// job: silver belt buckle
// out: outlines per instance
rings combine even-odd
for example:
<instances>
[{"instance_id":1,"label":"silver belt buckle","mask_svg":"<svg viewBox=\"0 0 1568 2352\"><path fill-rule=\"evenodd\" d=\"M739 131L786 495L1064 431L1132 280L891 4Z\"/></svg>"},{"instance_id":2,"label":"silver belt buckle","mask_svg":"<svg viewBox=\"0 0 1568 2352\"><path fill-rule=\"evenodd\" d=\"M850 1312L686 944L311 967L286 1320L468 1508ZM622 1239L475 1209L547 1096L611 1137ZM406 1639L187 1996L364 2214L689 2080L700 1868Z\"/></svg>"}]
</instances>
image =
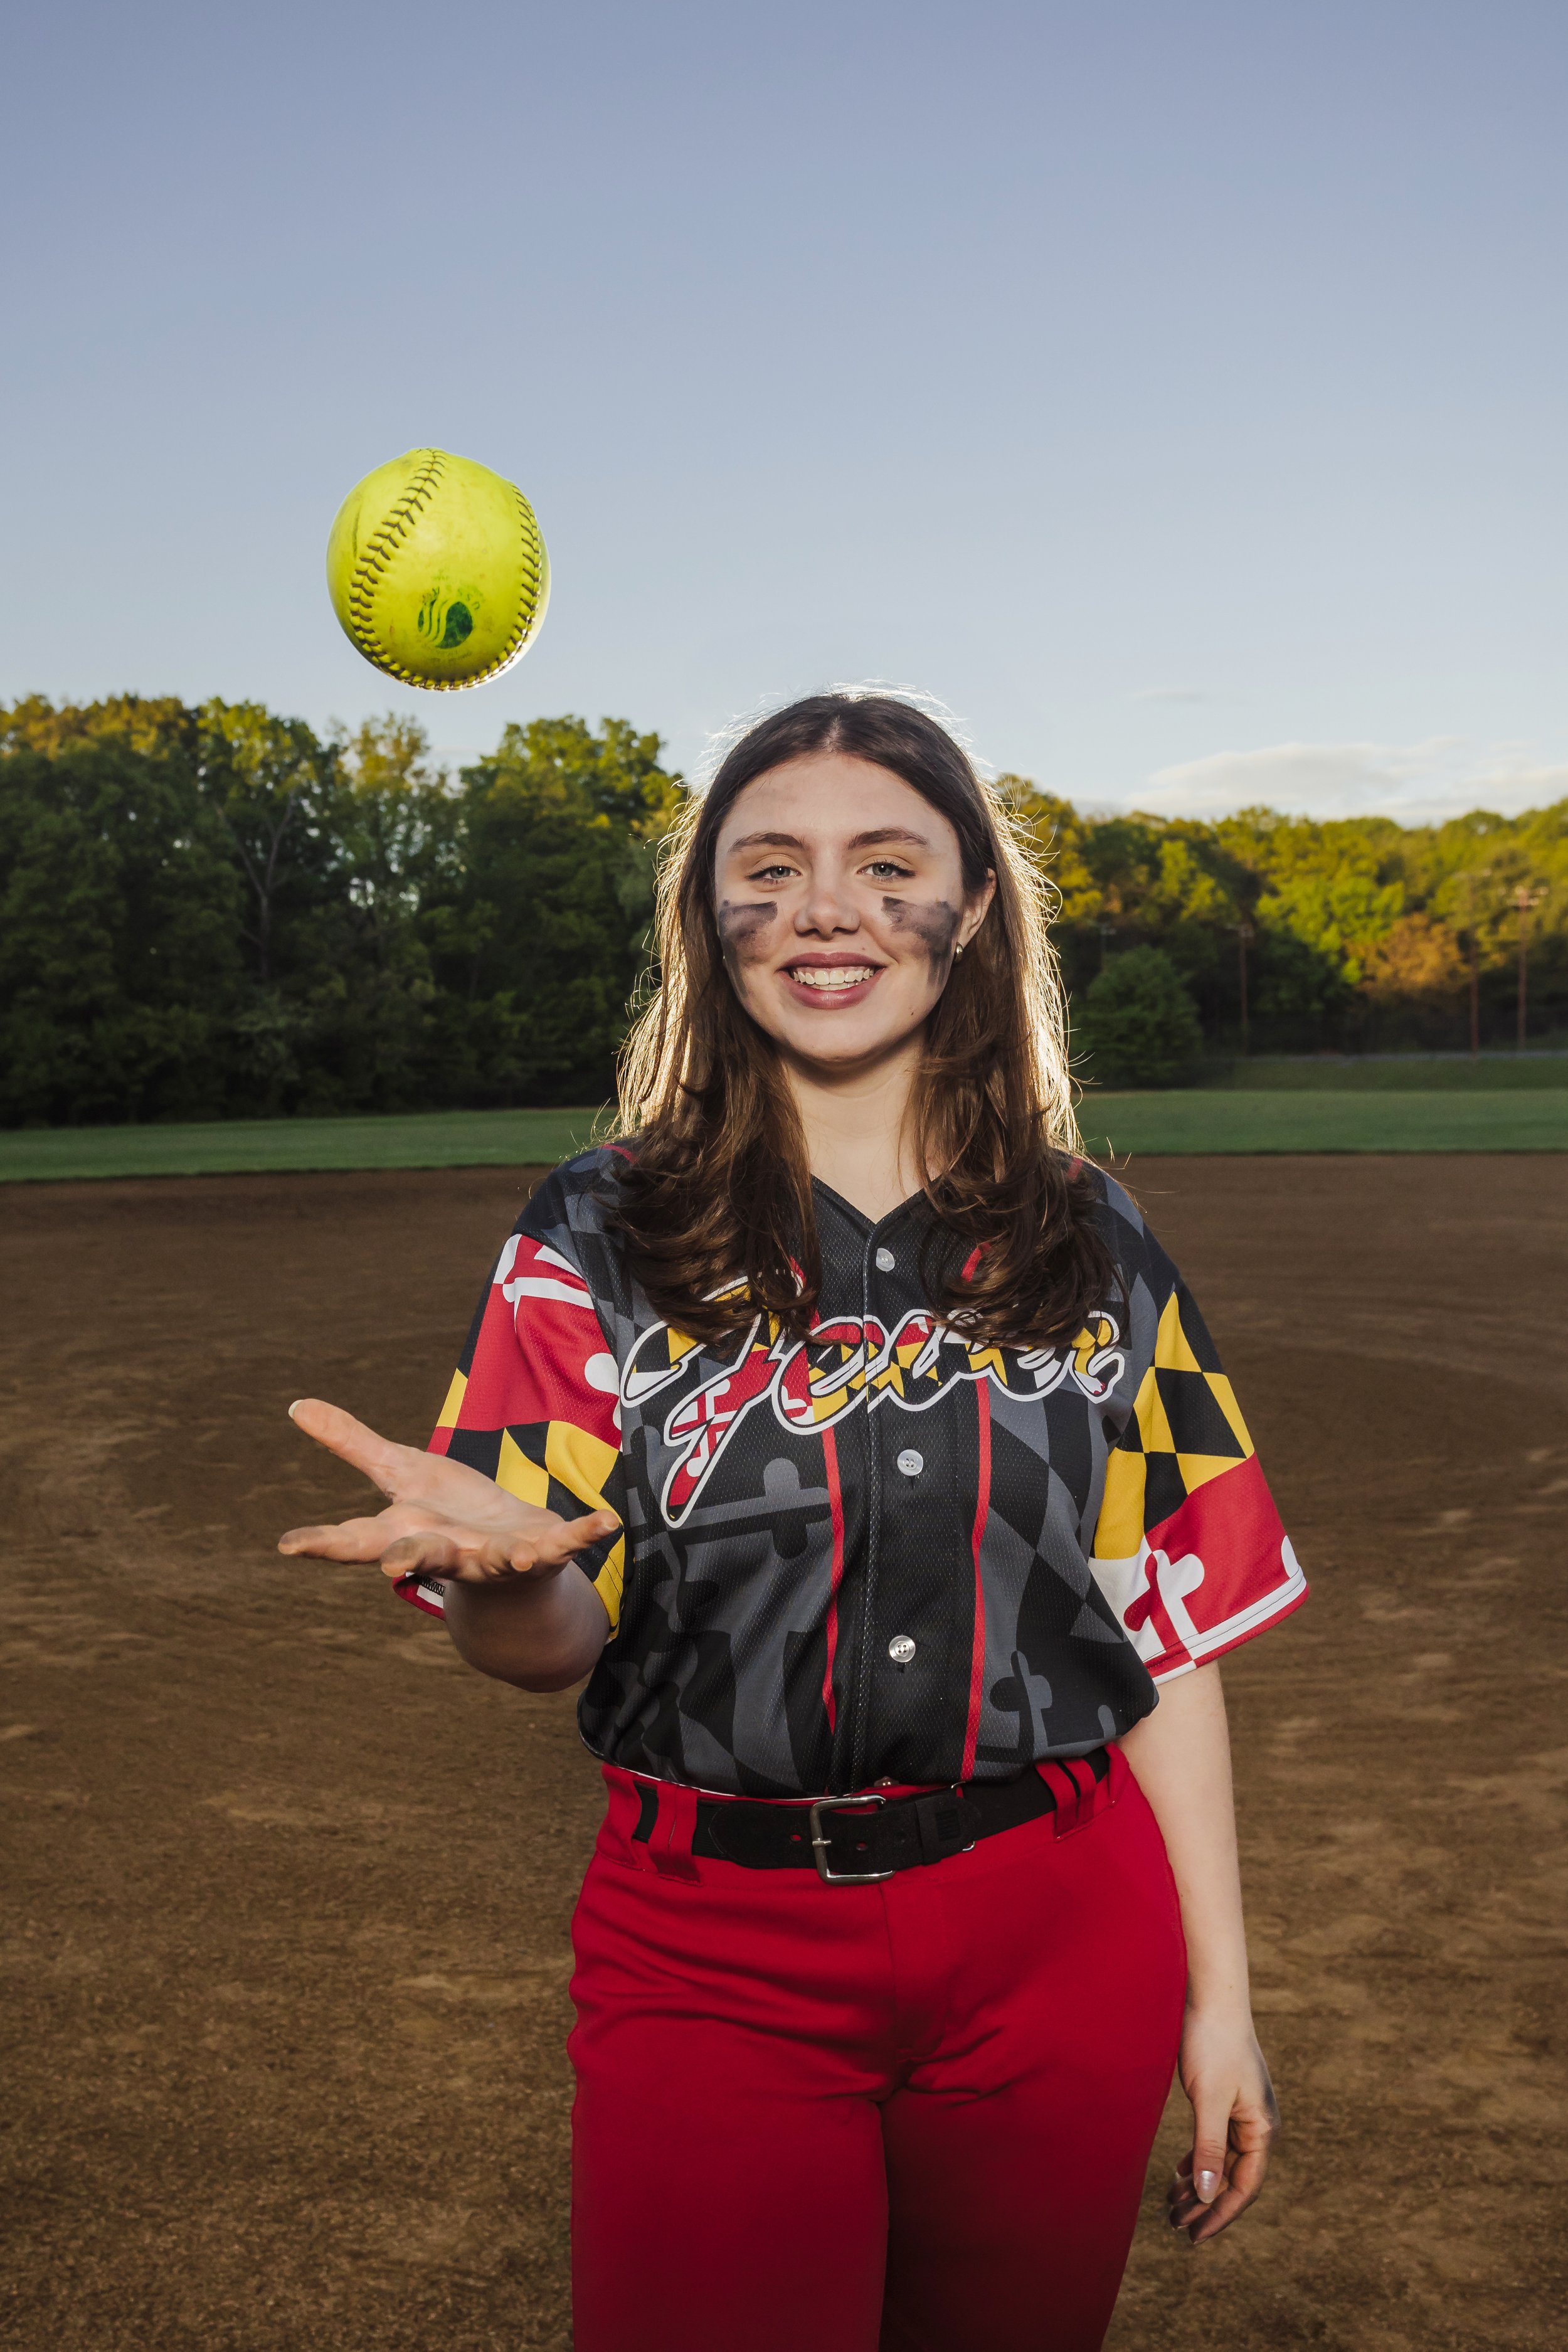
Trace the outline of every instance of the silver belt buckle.
<instances>
[{"instance_id":1,"label":"silver belt buckle","mask_svg":"<svg viewBox=\"0 0 1568 2352\"><path fill-rule=\"evenodd\" d=\"M882 1883L896 1874L890 1870L859 1873L835 1873L828 1866L826 1857L830 1842L823 1832L820 1816L824 1810L840 1811L868 1807L883 1807L888 1801L879 1794L868 1792L841 1799L822 1798L811 1803L808 1816L815 1864L820 1880L826 1885L866 1885Z\"/></svg>"}]
</instances>

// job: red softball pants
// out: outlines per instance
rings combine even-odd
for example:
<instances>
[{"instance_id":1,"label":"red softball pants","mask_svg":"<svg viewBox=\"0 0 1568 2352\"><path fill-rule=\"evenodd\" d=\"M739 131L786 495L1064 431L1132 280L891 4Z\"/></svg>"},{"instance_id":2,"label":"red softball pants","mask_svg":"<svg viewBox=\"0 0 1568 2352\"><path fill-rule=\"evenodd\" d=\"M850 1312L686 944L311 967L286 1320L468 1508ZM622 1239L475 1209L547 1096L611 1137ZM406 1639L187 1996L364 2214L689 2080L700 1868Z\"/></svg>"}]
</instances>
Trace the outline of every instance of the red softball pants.
<instances>
[{"instance_id":1,"label":"red softball pants","mask_svg":"<svg viewBox=\"0 0 1568 2352\"><path fill-rule=\"evenodd\" d=\"M610 1804L574 1919L574 2273L576 2352L1097 2352L1110 2321L1134 2225L1150 2148L1173 2074L1184 1997L1185 1957L1174 1887L1159 1828L1118 1749L1100 1794L984 1841L969 1852L868 1886L826 1886L810 1871L757 1870L690 1853L694 1792L662 1785L651 1835L638 1842L639 1783L608 1767Z\"/></svg>"}]
</instances>

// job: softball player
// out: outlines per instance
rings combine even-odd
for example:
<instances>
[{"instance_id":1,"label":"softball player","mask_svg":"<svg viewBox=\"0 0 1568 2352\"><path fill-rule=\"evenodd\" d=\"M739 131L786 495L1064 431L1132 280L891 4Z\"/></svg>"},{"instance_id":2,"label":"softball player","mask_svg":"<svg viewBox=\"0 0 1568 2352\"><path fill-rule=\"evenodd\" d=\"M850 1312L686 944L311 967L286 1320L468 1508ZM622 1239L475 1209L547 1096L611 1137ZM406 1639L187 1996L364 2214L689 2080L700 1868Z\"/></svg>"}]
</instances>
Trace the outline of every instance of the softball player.
<instances>
[{"instance_id":1,"label":"softball player","mask_svg":"<svg viewBox=\"0 0 1568 2352\"><path fill-rule=\"evenodd\" d=\"M1182 1279L1123 1190L1072 1156L1062 1021L1039 882L998 804L942 728L893 698L833 695L792 706L742 739L683 822L661 888L661 992L631 1042L624 1141L572 1160L538 1190L498 1258L428 1454L390 1445L323 1403L295 1408L302 1427L374 1476L393 1501L376 1518L285 1537L284 1550L379 1561L479 1670L535 1690L586 1680L579 1717L609 1803L574 1920L574 2269L577 2352L1091 2352L1110 2323L1157 2120L1178 2063L1195 2126L1170 2199L1175 2226L1210 2239L1257 2195L1277 2114L1251 2024L1218 1655L1297 1607L1306 1591L1220 1361Z\"/></svg>"}]
</instances>

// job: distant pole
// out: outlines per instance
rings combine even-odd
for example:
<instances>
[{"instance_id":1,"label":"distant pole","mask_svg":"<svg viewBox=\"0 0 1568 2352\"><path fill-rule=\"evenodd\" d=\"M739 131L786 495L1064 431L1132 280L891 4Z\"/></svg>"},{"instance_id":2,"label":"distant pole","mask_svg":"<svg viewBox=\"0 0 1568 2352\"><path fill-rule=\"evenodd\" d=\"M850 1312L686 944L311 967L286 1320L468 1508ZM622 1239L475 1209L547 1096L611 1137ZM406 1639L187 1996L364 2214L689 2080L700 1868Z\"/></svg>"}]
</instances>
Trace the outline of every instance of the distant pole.
<instances>
[{"instance_id":1,"label":"distant pole","mask_svg":"<svg viewBox=\"0 0 1568 2352\"><path fill-rule=\"evenodd\" d=\"M1254 927L1246 919L1232 927L1236 930L1238 940L1241 1053L1244 1057L1249 1054L1249 1023L1247 949L1255 936Z\"/></svg>"},{"instance_id":2,"label":"distant pole","mask_svg":"<svg viewBox=\"0 0 1568 2352\"><path fill-rule=\"evenodd\" d=\"M1517 1002L1517 1050L1522 1054L1526 1048L1528 930L1531 913L1541 904L1546 895L1544 886L1520 884L1514 894L1514 903L1519 914Z\"/></svg>"},{"instance_id":3,"label":"distant pole","mask_svg":"<svg viewBox=\"0 0 1568 2352\"><path fill-rule=\"evenodd\" d=\"M1101 920L1097 925L1100 941L1100 968L1101 971L1105 971L1107 957L1107 942L1114 934L1115 926Z\"/></svg>"},{"instance_id":4,"label":"distant pole","mask_svg":"<svg viewBox=\"0 0 1568 2352\"><path fill-rule=\"evenodd\" d=\"M1464 877L1467 899L1467 928L1468 942L1469 982L1469 1048L1472 1058L1479 1058L1479 942L1475 914L1475 885L1489 877L1490 868L1466 871Z\"/></svg>"}]
</instances>

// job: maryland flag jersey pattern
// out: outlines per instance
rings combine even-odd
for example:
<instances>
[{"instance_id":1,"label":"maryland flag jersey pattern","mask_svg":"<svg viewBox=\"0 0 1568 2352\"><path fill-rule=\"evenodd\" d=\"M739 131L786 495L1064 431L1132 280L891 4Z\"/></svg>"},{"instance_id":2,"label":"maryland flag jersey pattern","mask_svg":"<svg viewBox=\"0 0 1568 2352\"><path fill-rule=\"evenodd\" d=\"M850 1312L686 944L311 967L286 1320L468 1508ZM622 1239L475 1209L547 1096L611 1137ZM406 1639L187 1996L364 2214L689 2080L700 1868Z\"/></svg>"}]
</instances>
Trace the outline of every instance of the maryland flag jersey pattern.
<instances>
[{"instance_id":1,"label":"maryland flag jersey pattern","mask_svg":"<svg viewBox=\"0 0 1568 2352\"><path fill-rule=\"evenodd\" d=\"M605 1149L561 1168L537 1192L495 1265L431 1444L565 1517L608 1507L625 1531L579 1558L605 1605L612 1633L579 1706L584 1737L594 1752L627 1769L721 1792L771 1797L1000 1776L1117 1738L1155 1704L1155 1685L1220 1654L1299 1605L1307 1591L1218 1357L1186 1288L1123 1190L1103 1175L1098 1219L1120 1274L1120 1288L1067 1348L1010 1349L971 1340L934 1318L921 1288L921 1258L942 1241L920 1199L874 1225L824 1185L814 1188L825 1279L812 1331L800 1340L759 1317L720 1347L703 1347L659 1319L629 1278L610 1216L623 1154ZM418 1577L399 1589L419 1606L440 1610L440 1580Z\"/></svg>"}]
</instances>

